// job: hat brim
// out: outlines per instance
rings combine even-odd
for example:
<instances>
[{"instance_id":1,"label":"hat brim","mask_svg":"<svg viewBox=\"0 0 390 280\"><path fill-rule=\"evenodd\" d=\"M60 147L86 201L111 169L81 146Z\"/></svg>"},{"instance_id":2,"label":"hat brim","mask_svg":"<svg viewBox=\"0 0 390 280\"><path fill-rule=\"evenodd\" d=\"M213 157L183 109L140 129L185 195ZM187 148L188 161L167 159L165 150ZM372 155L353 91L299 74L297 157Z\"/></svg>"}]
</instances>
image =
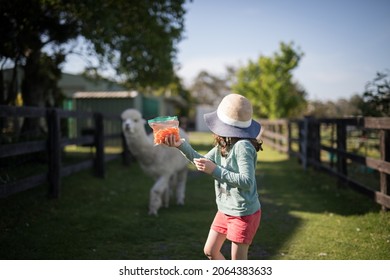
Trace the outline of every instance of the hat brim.
<instances>
[{"instance_id":1,"label":"hat brim","mask_svg":"<svg viewBox=\"0 0 390 280\"><path fill-rule=\"evenodd\" d=\"M226 124L219 119L216 111L204 114L204 118L205 122L209 129L215 134L224 137L252 138L256 138L259 134L261 129L261 124L256 121L252 119L251 125L249 127L245 128L238 127Z\"/></svg>"}]
</instances>

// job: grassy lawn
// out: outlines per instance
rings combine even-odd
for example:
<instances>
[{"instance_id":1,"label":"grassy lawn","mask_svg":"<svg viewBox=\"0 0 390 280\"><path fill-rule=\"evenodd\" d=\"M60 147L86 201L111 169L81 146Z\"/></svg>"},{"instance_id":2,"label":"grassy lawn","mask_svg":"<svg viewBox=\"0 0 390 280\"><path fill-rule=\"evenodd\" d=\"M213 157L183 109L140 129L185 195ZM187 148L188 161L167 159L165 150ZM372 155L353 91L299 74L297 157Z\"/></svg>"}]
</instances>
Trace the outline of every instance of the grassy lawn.
<instances>
[{"instance_id":1,"label":"grassy lawn","mask_svg":"<svg viewBox=\"0 0 390 280\"><path fill-rule=\"evenodd\" d=\"M0 259L204 259L203 246L216 209L212 178L191 169L188 181L185 206L172 205L167 209L161 209L158 217L147 216L148 198L152 180L144 175L136 163L124 167L119 160L108 163L106 180L93 177L91 171L84 171L63 179L60 200L50 200L46 198L46 185L0 200ZM249 253L250 259L336 259L385 259L390 260L390 212L382 213L378 205L363 196L338 185L335 179L311 169L304 171L294 159L289 159L265 146L265 151L258 154L259 160L257 174L259 190L263 211L261 225ZM192 144L202 153L208 150L212 141L210 134L192 133ZM229 258L229 247L227 243L223 250Z\"/></svg>"}]
</instances>

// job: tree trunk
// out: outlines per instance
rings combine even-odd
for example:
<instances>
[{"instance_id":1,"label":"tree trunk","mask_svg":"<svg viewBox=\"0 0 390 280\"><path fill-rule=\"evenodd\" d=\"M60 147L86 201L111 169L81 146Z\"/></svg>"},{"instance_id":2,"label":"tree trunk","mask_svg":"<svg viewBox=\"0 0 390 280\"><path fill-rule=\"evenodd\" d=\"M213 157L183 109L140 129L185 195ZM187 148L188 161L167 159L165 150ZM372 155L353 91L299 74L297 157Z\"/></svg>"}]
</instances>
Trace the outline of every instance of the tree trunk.
<instances>
[{"instance_id":1,"label":"tree trunk","mask_svg":"<svg viewBox=\"0 0 390 280\"><path fill-rule=\"evenodd\" d=\"M41 73L40 68L40 58L41 54L40 50L36 50L31 52L29 56L27 57L26 64L24 68L24 78L22 84L22 94L24 106L43 107L44 103L42 81ZM25 118L22 128L22 134L32 138L36 138L40 136L40 124L39 126L40 118Z\"/></svg>"}]
</instances>

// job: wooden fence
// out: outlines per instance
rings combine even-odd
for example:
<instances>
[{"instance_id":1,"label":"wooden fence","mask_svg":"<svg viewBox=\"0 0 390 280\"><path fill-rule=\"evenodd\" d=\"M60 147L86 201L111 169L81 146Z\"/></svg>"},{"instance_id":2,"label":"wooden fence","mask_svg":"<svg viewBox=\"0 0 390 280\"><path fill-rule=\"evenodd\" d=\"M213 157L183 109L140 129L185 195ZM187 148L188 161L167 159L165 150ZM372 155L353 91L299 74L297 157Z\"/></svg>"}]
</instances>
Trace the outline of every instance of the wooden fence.
<instances>
[{"instance_id":1,"label":"wooden fence","mask_svg":"<svg viewBox=\"0 0 390 280\"><path fill-rule=\"evenodd\" d=\"M294 120L260 120L264 129L262 136L264 143L280 151L297 157L305 169L310 166L327 172L332 175L336 176L344 183L358 191L370 197L381 205L383 209L390 209L390 118L357 118L335 119L317 119L309 118ZM0 197L5 197L47 183L49 187L49 197L60 197L61 178L87 168L93 168L95 176L105 178L105 162L123 156L124 162L129 163L129 154L121 132L105 134L105 125L108 121L116 123L116 128L120 122L119 116L99 113L70 111L58 109L47 109L31 107L20 107L0 106L0 119L13 118L41 118L45 120L47 128L46 139L12 143L8 144L0 143L0 160L33 153L42 152L47 153L47 171L17 180L0 182ZM94 148L94 158L65 166L62 161L63 149L69 145L86 145ZM369 140L369 134L374 133L373 139L377 141L376 145L379 152L376 158L368 154L362 155L352 151L348 144L350 133L360 131L357 139ZM78 135L74 139L61 134L61 121L65 119L89 119L93 125L89 130L90 134L84 135ZM348 166L353 162L379 173L379 186L372 188L349 175ZM106 141L111 139L119 139L122 146L122 152L114 154L105 154L104 150Z\"/></svg>"},{"instance_id":2,"label":"wooden fence","mask_svg":"<svg viewBox=\"0 0 390 280\"><path fill-rule=\"evenodd\" d=\"M264 143L279 151L284 152L297 157L305 169L310 166L327 172L339 178L339 180L361 193L368 196L381 205L383 210L390 209L390 118L373 118L369 117L363 118L321 119L307 117L303 119L293 120L260 120L264 129L262 136ZM373 171L379 173L379 186L370 187L360 179L352 178L348 171L348 166L352 164L356 164L363 167L367 170ZM374 143L370 144L379 152L374 156L369 153L362 154L357 151L360 150L351 148L353 141L360 147L362 143L366 145L370 141ZM351 137L354 133L355 137Z\"/></svg>"},{"instance_id":3,"label":"wooden fence","mask_svg":"<svg viewBox=\"0 0 390 280\"><path fill-rule=\"evenodd\" d=\"M0 106L0 118L4 119L17 118L37 118L45 120L47 131L45 139L6 144L0 143L0 161L7 162L3 159L40 152L47 153L47 171L14 181L8 182L1 181L0 186L0 197L6 197L12 194L26 190L43 184L48 182L49 188L49 196L53 198L60 197L61 178L87 168L93 168L94 174L98 177L105 178L105 163L126 153L109 154L105 154L104 148L106 140L113 139L120 139L123 146L125 148L123 137L121 132L109 134L104 134L104 123L108 121L119 123L121 119L116 115L109 115L100 113L73 111L32 107L20 107ZM94 153L94 157L74 164L63 166L62 162L63 148L68 145L81 145L93 147ZM70 138L61 134L61 119L89 119L93 124L89 135L79 135L75 138Z\"/></svg>"}]
</instances>

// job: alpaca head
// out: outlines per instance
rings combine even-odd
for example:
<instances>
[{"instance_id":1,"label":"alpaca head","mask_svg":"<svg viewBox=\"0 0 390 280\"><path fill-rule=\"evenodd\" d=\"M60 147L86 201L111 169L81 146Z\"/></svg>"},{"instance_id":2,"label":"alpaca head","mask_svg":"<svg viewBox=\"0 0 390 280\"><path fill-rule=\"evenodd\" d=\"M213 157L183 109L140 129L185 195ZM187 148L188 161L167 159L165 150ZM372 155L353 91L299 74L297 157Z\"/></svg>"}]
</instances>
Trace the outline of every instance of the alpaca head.
<instances>
[{"instance_id":1,"label":"alpaca head","mask_svg":"<svg viewBox=\"0 0 390 280\"><path fill-rule=\"evenodd\" d=\"M144 118L143 120L141 113L138 110L134 109L127 109L121 114L122 122L122 126L123 132L129 134L133 134L141 130L144 130L144 126L146 122Z\"/></svg>"}]
</instances>

